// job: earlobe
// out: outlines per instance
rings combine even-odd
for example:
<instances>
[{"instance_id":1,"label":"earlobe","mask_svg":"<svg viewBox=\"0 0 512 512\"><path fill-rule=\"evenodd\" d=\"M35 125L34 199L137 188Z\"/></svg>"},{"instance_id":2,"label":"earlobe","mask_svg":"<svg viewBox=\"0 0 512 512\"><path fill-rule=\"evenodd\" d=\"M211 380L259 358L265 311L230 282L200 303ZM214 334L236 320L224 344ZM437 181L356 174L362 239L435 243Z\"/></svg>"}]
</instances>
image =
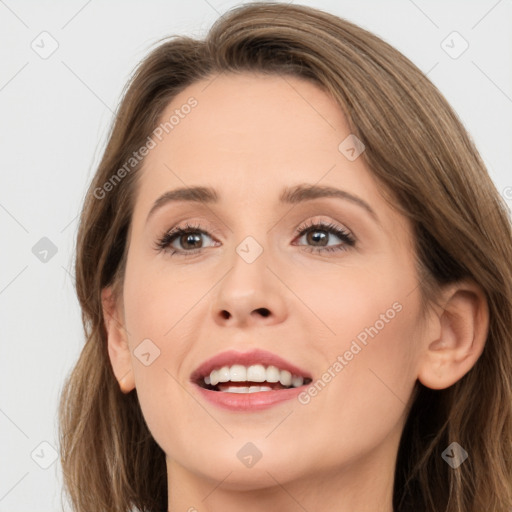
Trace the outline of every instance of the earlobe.
<instances>
[{"instance_id":1,"label":"earlobe","mask_svg":"<svg viewBox=\"0 0 512 512\"><path fill-rule=\"evenodd\" d=\"M489 322L489 312L486 298L480 287L472 282L464 281L451 286L443 292L444 305L429 321L431 326L424 331L436 334L423 340L424 344L418 375L419 382L432 389L444 389L452 385L463 377L475 364L483 351L487 337Z\"/></svg>"},{"instance_id":2,"label":"earlobe","mask_svg":"<svg viewBox=\"0 0 512 512\"><path fill-rule=\"evenodd\" d=\"M113 371L122 392L127 393L131 391L135 388L135 384L132 366L131 355L126 332L123 322L123 315L120 313L121 309L112 287L112 285L103 289L101 294L104 323L107 335L108 352Z\"/></svg>"}]
</instances>

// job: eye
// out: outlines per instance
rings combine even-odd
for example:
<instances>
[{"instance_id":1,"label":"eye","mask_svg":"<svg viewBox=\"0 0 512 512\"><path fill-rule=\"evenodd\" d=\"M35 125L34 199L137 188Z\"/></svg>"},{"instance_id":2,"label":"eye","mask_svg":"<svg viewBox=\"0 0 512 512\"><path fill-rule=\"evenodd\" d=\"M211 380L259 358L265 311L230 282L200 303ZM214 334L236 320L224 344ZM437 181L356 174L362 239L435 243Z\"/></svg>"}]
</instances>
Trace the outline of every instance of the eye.
<instances>
[{"instance_id":1,"label":"eye","mask_svg":"<svg viewBox=\"0 0 512 512\"><path fill-rule=\"evenodd\" d=\"M314 245L305 247L308 252L329 252L347 250L347 247L351 247L355 245L355 240L348 230L331 223L317 222L310 222L310 223L299 227L296 232L301 238L306 237L306 242ZM334 235L343 243L336 245L328 245L329 239Z\"/></svg>"},{"instance_id":2,"label":"eye","mask_svg":"<svg viewBox=\"0 0 512 512\"><path fill-rule=\"evenodd\" d=\"M166 233L156 242L156 249L160 251L164 250L169 251L172 256L177 253L181 255L187 256L195 254L204 248L201 238L205 236L211 239L211 237L206 232L201 229L199 225L194 226L187 223L183 226L176 226Z\"/></svg>"}]
</instances>

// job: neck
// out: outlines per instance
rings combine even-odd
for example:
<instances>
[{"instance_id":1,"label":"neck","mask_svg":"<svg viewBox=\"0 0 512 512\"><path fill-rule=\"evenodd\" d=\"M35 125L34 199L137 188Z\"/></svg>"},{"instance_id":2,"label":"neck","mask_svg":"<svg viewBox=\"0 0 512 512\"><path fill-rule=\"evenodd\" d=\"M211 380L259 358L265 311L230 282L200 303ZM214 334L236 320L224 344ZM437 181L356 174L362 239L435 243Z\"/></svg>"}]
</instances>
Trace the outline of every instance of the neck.
<instances>
[{"instance_id":1,"label":"neck","mask_svg":"<svg viewBox=\"0 0 512 512\"><path fill-rule=\"evenodd\" d=\"M225 474L219 474L218 480L192 473L174 461L167 459L169 499L168 512L261 512L261 510L278 510L282 512L317 512L335 510L339 512L393 512L392 502L394 469L392 465L371 457L376 454L370 454L366 463L360 461L357 468L353 465L344 469L337 468L328 472L314 473L288 481L281 481L277 471L261 469L256 474L256 467L251 469L251 482L240 481L235 471L226 470Z\"/></svg>"}]
</instances>

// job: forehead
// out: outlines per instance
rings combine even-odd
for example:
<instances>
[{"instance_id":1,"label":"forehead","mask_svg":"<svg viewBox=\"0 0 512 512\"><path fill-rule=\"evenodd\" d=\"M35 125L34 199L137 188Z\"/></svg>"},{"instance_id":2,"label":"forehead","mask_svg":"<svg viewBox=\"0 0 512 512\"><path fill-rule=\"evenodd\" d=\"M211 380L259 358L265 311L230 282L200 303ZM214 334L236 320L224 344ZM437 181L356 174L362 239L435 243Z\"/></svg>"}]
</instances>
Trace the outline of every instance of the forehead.
<instances>
[{"instance_id":1,"label":"forehead","mask_svg":"<svg viewBox=\"0 0 512 512\"><path fill-rule=\"evenodd\" d=\"M350 161L340 148L340 144L352 136L343 113L334 100L315 84L296 77L245 73L217 76L191 85L173 99L161 116L161 126L168 125L146 158L143 166L139 192L141 199L158 196L166 189L186 186L209 185L219 190L221 202L227 196L233 201L257 197L260 202L267 198L277 201L280 191L287 186L304 183L338 186L366 196L369 201L378 200L378 190L362 158Z\"/></svg>"}]
</instances>

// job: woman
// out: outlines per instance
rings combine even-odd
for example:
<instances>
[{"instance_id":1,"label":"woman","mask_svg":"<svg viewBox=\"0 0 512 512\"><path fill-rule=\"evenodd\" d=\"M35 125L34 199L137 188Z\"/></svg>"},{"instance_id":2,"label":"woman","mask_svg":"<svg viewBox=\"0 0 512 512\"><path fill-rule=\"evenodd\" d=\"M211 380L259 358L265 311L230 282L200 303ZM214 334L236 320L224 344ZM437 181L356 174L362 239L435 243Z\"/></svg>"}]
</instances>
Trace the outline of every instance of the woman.
<instances>
[{"instance_id":1,"label":"woman","mask_svg":"<svg viewBox=\"0 0 512 512\"><path fill-rule=\"evenodd\" d=\"M379 38L340 18L308 7L255 2L232 10L215 24L204 41L181 37L164 42L142 62L127 89L82 212L77 246L76 277L87 342L62 394L60 415L62 462L66 487L76 511L181 510L197 511L280 510L503 512L512 508L511 398L512 238L508 214L467 132L438 90L410 61Z\"/></svg>"}]
</instances>

